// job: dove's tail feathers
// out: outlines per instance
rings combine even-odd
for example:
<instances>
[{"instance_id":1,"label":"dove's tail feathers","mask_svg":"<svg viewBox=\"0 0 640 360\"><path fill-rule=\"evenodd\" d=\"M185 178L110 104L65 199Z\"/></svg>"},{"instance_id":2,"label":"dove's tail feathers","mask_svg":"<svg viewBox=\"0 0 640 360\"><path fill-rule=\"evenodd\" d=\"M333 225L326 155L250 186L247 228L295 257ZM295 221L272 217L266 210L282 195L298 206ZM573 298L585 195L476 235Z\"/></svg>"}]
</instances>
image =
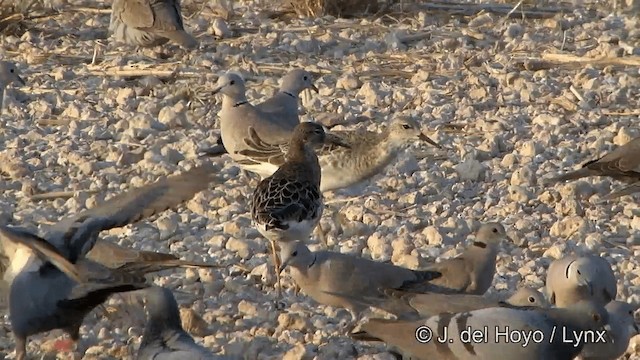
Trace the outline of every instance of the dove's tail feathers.
<instances>
[{"instance_id":1,"label":"dove's tail feathers","mask_svg":"<svg viewBox=\"0 0 640 360\"><path fill-rule=\"evenodd\" d=\"M640 181L639 183L635 183L624 187L618 190L612 192L602 197L602 202L613 200L623 196L630 195L640 191Z\"/></svg>"},{"instance_id":2,"label":"dove's tail feathers","mask_svg":"<svg viewBox=\"0 0 640 360\"><path fill-rule=\"evenodd\" d=\"M182 47L186 49L193 49L197 47L199 43L193 36L184 31L178 30L176 31L170 31L162 33L162 37L163 36L169 39Z\"/></svg>"},{"instance_id":3,"label":"dove's tail feathers","mask_svg":"<svg viewBox=\"0 0 640 360\"><path fill-rule=\"evenodd\" d=\"M199 152L199 156L202 157L218 157L228 153L224 145L220 145L218 144L211 147L203 149Z\"/></svg>"},{"instance_id":4,"label":"dove's tail feathers","mask_svg":"<svg viewBox=\"0 0 640 360\"><path fill-rule=\"evenodd\" d=\"M364 341L372 341L381 342L382 340L369 334L365 331L359 331L350 334L351 338L355 340Z\"/></svg>"},{"instance_id":5,"label":"dove's tail feathers","mask_svg":"<svg viewBox=\"0 0 640 360\"><path fill-rule=\"evenodd\" d=\"M92 290L91 286L87 286L82 289L74 289L74 293L78 293L71 299L61 301L59 305L63 307L74 309L92 309L102 304L107 298L113 294L133 291L142 289L151 286L143 283L131 283L127 284L119 284L108 286L103 286L97 285ZM85 294L79 294L81 292Z\"/></svg>"},{"instance_id":6,"label":"dove's tail feathers","mask_svg":"<svg viewBox=\"0 0 640 360\"><path fill-rule=\"evenodd\" d=\"M555 177L545 179L544 182L545 185L572 180L580 179L585 177L597 175L597 173L595 173L591 170L587 168L582 168L577 170L568 172Z\"/></svg>"},{"instance_id":7,"label":"dove's tail feathers","mask_svg":"<svg viewBox=\"0 0 640 360\"><path fill-rule=\"evenodd\" d=\"M179 267L186 268L219 268L223 267L222 265L188 261L177 259L173 260L145 261L130 263L124 265L118 268L118 270L134 273L145 274L162 271Z\"/></svg>"}]
</instances>

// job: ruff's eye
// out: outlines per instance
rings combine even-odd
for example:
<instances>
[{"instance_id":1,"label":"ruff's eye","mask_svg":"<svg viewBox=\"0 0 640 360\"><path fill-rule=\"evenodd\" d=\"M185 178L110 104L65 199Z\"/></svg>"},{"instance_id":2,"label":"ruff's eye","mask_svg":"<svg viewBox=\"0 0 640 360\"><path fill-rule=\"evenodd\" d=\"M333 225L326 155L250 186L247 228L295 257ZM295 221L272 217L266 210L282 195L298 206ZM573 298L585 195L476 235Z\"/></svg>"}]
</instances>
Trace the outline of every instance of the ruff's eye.
<instances>
[{"instance_id":1,"label":"ruff's eye","mask_svg":"<svg viewBox=\"0 0 640 360\"><path fill-rule=\"evenodd\" d=\"M235 80L231 80L229 84L231 85L235 85Z\"/></svg>"},{"instance_id":2,"label":"ruff's eye","mask_svg":"<svg viewBox=\"0 0 640 360\"><path fill-rule=\"evenodd\" d=\"M303 78L304 81L308 81L308 76L305 75Z\"/></svg>"},{"instance_id":3,"label":"ruff's eye","mask_svg":"<svg viewBox=\"0 0 640 360\"><path fill-rule=\"evenodd\" d=\"M15 69L10 69L10 73L14 73L15 71Z\"/></svg>"},{"instance_id":4,"label":"ruff's eye","mask_svg":"<svg viewBox=\"0 0 640 360\"><path fill-rule=\"evenodd\" d=\"M498 233L498 229L497 228L493 228L492 231L494 233Z\"/></svg>"},{"instance_id":5,"label":"ruff's eye","mask_svg":"<svg viewBox=\"0 0 640 360\"><path fill-rule=\"evenodd\" d=\"M412 128L411 126L407 124L403 124L402 127L403 129L407 130Z\"/></svg>"},{"instance_id":6,"label":"ruff's eye","mask_svg":"<svg viewBox=\"0 0 640 360\"><path fill-rule=\"evenodd\" d=\"M294 257L298 255L298 251L293 251L295 252L291 252L293 253L290 255Z\"/></svg>"}]
</instances>

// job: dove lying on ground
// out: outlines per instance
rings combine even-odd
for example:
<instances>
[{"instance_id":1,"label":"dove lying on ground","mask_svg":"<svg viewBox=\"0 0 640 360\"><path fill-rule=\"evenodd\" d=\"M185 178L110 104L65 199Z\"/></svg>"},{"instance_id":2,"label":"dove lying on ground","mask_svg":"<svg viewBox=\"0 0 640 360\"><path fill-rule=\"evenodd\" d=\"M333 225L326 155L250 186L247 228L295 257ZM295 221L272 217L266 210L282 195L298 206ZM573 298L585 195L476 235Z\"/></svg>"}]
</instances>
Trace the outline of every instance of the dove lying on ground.
<instances>
[{"instance_id":1,"label":"dove lying on ground","mask_svg":"<svg viewBox=\"0 0 640 360\"><path fill-rule=\"evenodd\" d=\"M591 176L607 176L630 185L607 195L603 199L608 200L633 193L640 190L640 136L619 147L599 159L593 160L583 164L581 169L573 171L551 178L545 179L543 184L548 185L556 182L573 180Z\"/></svg>"},{"instance_id":2,"label":"dove lying on ground","mask_svg":"<svg viewBox=\"0 0 640 360\"><path fill-rule=\"evenodd\" d=\"M500 242L504 239L509 239L503 226L498 223L487 223L482 225L477 232L474 242L458 257L447 259L426 267L425 270L430 270L442 273L441 277L434 279L431 283L441 288L436 292L443 293L463 293L479 295L483 294L488 290L492 283L496 267L496 259L499 249Z\"/></svg>"},{"instance_id":3,"label":"dove lying on ground","mask_svg":"<svg viewBox=\"0 0 640 360\"><path fill-rule=\"evenodd\" d=\"M412 319L423 318L446 312L454 313L477 310L485 308L504 306L515 307L549 307L548 302L541 293L534 289L527 287L522 287L502 301L497 295L492 296L482 295L456 294L424 293L407 292L389 289L384 291L384 297L360 297L365 304L387 311L395 315L400 319Z\"/></svg>"},{"instance_id":4,"label":"dove lying on ground","mask_svg":"<svg viewBox=\"0 0 640 360\"><path fill-rule=\"evenodd\" d=\"M207 349L197 344L191 336L182 328L178 305L170 289L160 287L150 287L144 291L146 296L145 300L148 317L143 336L138 353L137 360L206 360L223 359L215 356Z\"/></svg>"},{"instance_id":5,"label":"dove lying on ground","mask_svg":"<svg viewBox=\"0 0 640 360\"><path fill-rule=\"evenodd\" d=\"M294 282L309 296L321 304L345 308L351 312L355 324L358 314L366 309L367 305L352 299L368 296L374 297L379 295L386 289L395 289L410 288L416 291L420 289L429 290L429 282L439 277L440 273L433 271L423 271L413 270L387 263L379 262L351 255L328 251L321 251L313 252L302 242L281 243L282 272L289 265Z\"/></svg>"},{"instance_id":6,"label":"dove lying on ground","mask_svg":"<svg viewBox=\"0 0 640 360\"><path fill-rule=\"evenodd\" d=\"M640 325L635 323L634 312L637 309L628 303L617 301L612 301L605 306L609 315L609 321L607 327L607 332L608 336L606 342L586 345L581 354L582 360L614 360L620 358L625 352L629 344L630 338L640 333Z\"/></svg>"},{"instance_id":7,"label":"dove lying on ground","mask_svg":"<svg viewBox=\"0 0 640 360\"><path fill-rule=\"evenodd\" d=\"M80 270L82 282L50 264L53 260L32 264L33 256L15 255L8 268L12 270L5 274L5 278L15 277L10 284L10 318L16 341L18 359L26 357L26 338L31 335L55 329L63 329L75 343L79 338L79 329L86 314L106 300L113 293L134 290L148 286L143 276L108 268L86 258L86 254L92 249L101 231L129 224L171 208L191 198L200 191L206 189L211 181L217 178L211 164L196 167L179 175L171 176L116 196L92 209L86 210L65 219L54 225L43 240L51 244L63 258ZM4 228L5 236L19 237L33 241L40 238L24 230ZM7 257L7 250L3 248L3 256Z\"/></svg>"},{"instance_id":8,"label":"dove lying on ground","mask_svg":"<svg viewBox=\"0 0 640 360\"><path fill-rule=\"evenodd\" d=\"M0 61L0 114L2 114L4 103L5 88L9 85L15 83L15 84L26 85L25 81L21 78L18 70L14 63L7 61Z\"/></svg>"},{"instance_id":9,"label":"dove lying on ground","mask_svg":"<svg viewBox=\"0 0 640 360\"><path fill-rule=\"evenodd\" d=\"M581 300L593 300L604 306L605 305L616 298L617 292L617 280L608 261L605 259L595 255L583 256L570 255L552 262L547 270L546 285L546 294L551 304L562 307L575 303Z\"/></svg>"},{"instance_id":10,"label":"dove lying on ground","mask_svg":"<svg viewBox=\"0 0 640 360\"><path fill-rule=\"evenodd\" d=\"M113 33L116 40L133 45L147 47L161 45L170 40L187 49L195 48L198 44L197 40L185 31L179 0L113 0L109 31Z\"/></svg>"},{"instance_id":11,"label":"dove lying on ground","mask_svg":"<svg viewBox=\"0 0 640 360\"><path fill-rule=\"evenodd\" d=\"M352 334L355 339L367 341L383 341L395 351L413 359L437 360L444 359L492 359L515 360L571 359L579 353L584 345L573 333L591 336L593 342L604 335L602 328L608 320L608 314L602 306L589 302L582 302L567 308L531 309L491 308L459 313L444 313L425 319L409 321L401 321L374 319L362 325L362 331ZM473 341L460 337L463 330L481 335ZM519 333L520 339L511 338L507 341L504 334ZM419 342L417 338L422 339L424 343Z\"/></svg>"}]
</instances>

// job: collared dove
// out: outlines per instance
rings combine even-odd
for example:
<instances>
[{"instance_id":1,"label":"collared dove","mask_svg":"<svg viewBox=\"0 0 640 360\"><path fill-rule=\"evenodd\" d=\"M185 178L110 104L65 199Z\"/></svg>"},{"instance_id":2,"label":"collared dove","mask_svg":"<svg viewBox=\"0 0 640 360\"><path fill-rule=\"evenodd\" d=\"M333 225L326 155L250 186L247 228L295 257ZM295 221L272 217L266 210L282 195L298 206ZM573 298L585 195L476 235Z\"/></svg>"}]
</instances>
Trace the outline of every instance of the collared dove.
<instances>
[{"instance_id":1,"label":"collared dove","mask_svg":"<svg viewBox=\"0 0 640 360\"><path fill-rule=\"evenodd\" d=\"M178 305L171 291L162 287L151 287L143 291L146 295L145 299L148 316L146 325L136 360L206 360L223 359L220 357L216 357L208 350L202 346L197 344L193 338L182 328Z\"/></svg>"},{"instance_id":2,"label":"collared dove","mask_svg":"<svg viewBox=\"0 0 640 360\"><path fill-rule=\"evenodd\" d=\"M607 337L606 342L589 344L586 345L581 353L582 360L614 360L620 358L626 351L631 337L640 333L640 329L639 325L635 323L634 311L637 309L630 304L619 301L612 301L605 306L609 316L609 321L607 327Z\"/></svg>"},{"instance_id":3,"label":"collared dove","mask_svg":"<svg viewBox=\"0 0 640 360\"><path fill-rule=\"evenodd\" d=\"M10 282L10 319L16 339L17 356L19 360L26 356L26 340L28 336L53 329L64 329L75 343L79 338L79 328L86 314L106 300L112 293L130 291L148 286L143 276L108 268L85 257L93 247L101 231L129 224L153 215L182 203L208 187L209 183L217 178L210 163L177 175L171 176L116 196L94 208L79 213L63 220L52 227L44 239L54 247L62 257L80 269L83 281L79 282L67 272L58 270L55 258L40 263L34 262L33 256L26 256L17 251L8 268L12 270L5 273L5 279ZM4 228L5 236L21 237L28 239L39 239L26 231ZM3 256L11 255L11 250L3 249Z\"/></svg>"},{"instance_id":4,"label":"collared dove","mask_svg":"<svg viewBox=\"0 0 640 360\"><path fill-rule=\"evenodd\" d=\"M238 73L228 72L219 78L213 94L223 93L222 107L219 113L221 137L223 145L230 157L244 169L258 174L263 178L270 176L278 169L278 165L251 162L247 164L242 163L247 158L239 152L247 148L245 141L251 128L256 132L266 141L272 143L288 143L295 127L270 114L258 109L248 102L245 92L245 81Z\"/></svg>"},{"instance_id":5,"label":"collared dove","mask_svg":"<svg viewBox=\"0 0 640 360\"><path fill-rule=\"evenodd\" d=\"M289 265L291 275L297 285L309 296L321 304L345 308L350 311L353 317L353 322L357 323L358 314L365 310L368 306L357 299L365 297L378 297L387 289L400 289L409 287L413 289L426 291L430 290L429 282L438 278L441 274L435 271L426 271L412 270L387 263L379 262L338 252L324 251L311 252L303 242L290 242L281 244L282 272Z\"/></svg>"},{"instance_id":6,"label":"collared dove","mask_svg":"<svg viewBox=\"0 0 640 360\"><path fill-rule=\"evenodd\" d=\"M456 294L426 293L419 293L394 290L384 290L385 296L367 297L362 298L365 304L390 312L402 319L414 319L427 317L446 312L454 313L477 310L484 308L503 306L525 307L549 307L548 302L541 293L534 289L527 287L521 287L506 299L502 296L496 295L492 296L482 295Z\"/></svg>"},{"instance_id":7,"label":"collared dove","mask_svg":"<svg viewBox=\"0 0 640 360\"><path fill-rule=\"evenodd\" d=\"M396 117L386 130L381 133L366 131L333 131L332 133L341 138L350 145L349 149L332 146L325 146L317 152L322 172L321 191L325 192L348 187L363 182L379 173L397 158L399 151L412 141L421 140L439 148L440 146L421 132L419 124L415 120L405 117ZM272 143L260 137L259 133L251 133L249 137L245 142L249 145L249 149L243 150L239 153L246 156L245 163L263 164L268 163L275 166L283 163L288 145L287 143Z\"/></svg>"},{"instance_id":8,"label":"collared dove","mask_svg":"<svg viewBox=\"0 0 640 360\"><path fill-rule=\"evenodd\" d=\"M286 242L298 240L304 241L308 239L320 220L324 207L322 195L319 190L320 180L320 170L317 157L313 150L313 146L328 142L344 146L338 138L328 136L321 125L307 122L297 125L291 139L291 146L287 155L287 160L273 175L262 180L254 191L251 201L251 214L254 225L263 236L270 241L273 253L274 264L276 269L278 299L280 295L280 280L276 247L276 242Z\"/></svg>"},{"instance_id":9,"label":"collared dove","mask_svg":"<svg viewBox=\"0 0 640 360\"><path fill-rule=\"evenodd\" d=\"M170 40L187 49L197 48L198 43L196 39L185 31L181 11L179 0L113 0L109 31L113 33L116 40L133 45L147 47L161 45Z\"/></svg>"},{"instance_id":10,"label":"collared dove","mask_svg":"<svg viewBox=\"0 0 640 360\"><path fill-rule=\"evenodd\" d=\"M313 76L305 70L301 69L294 69L287 73L283 78L279 90L274 96L255 106L256 109L264 113L268 113L270 117L277 117L279 122L291 130L300 122L299 117L299 96L302 91L306 89L311 89L317 93L318 89L313 83ZM222 141L222 137L220 137L214 146L201 150L202 155L214 157L228 153Z\"/></svg>"},{"instance_id":11,"label":"collared dove","mask_svg":"<svg viewBox=\"0 0 640 360\"><path fill-rule=\"evenodd\" d=\"M4 103L5 88L11 84L15 84L26 85L25 81L22 79L18 70L14 63L7 61L0 61L0 114L2 114Z\"/></svg>"},{"instance_id":12,"label":"collared dove","mask_svg":"<svg viewBox=\"0 0 640 360\"><path fill-rule=\"evenodd\" d=\"M171 254L152 251L146 251L133 249L118 245L103 239L99 239L86 257L109 268L144 274L161 271L178 267L201 268L217 268L223 266L216 264L211 264L182 260Z\"/></svg>"},{"instance_id":13,"label":"collared dove","mask_svg":"<svg viewBox=\"0 0 640 360\"><path fill-rule=\"evenodd\" d=\"M285 123L290 126L295 127L300 122L299 117L299 96L302 91L306 89L311 89L318 94L318 89L313 83L313 76L305 70L301 69L295 69L288 72L283 78L279 90L275 95L256 106L258 110L277 116Z\"/></svg>"},{"instance_id":14,"label":"collared dove","mask_svg":"<svg viewBox=\"0 0 640 360\"><path fill-rule=\"evenodd\" d=\"M559 307L565 307L578 301L583 300L592 300L604 306L605 305L616 298L617 292L617 280L608 261L601 257L593 255L582 256L570 255L555 261L551 263L547 271L546 284L546 293L551 303Z\"/></svg>"},{"instance_id":15,"label":"collared dove","mask_svg":"<svg viewBox=\"0 0 640 360\"><path fill-rule=\"evenodd\" d=\"M426 267L425 270L431 270L441 272L443 276L430 282L440 288L437 292L442 293L463 293L479 295L483 294L488 290L492 283L496 267L496 259L499 249L500 242L504 239L509 239L503 226L498 223L487 223L480 226L474 241L460 256L453 258L444 260Z\"/></svg>"},{"instance_id":16,"label":"collared dove","mask_svg":"<svg viewBox=\"0 0 640 360\"><path fill-rule=\"evenodd\" d=\"M551 178L545 179L544 184L548 185L556 182L573 180L591 176L607 176L630 185L607 195L602 199L609 200L633 193L640 190L640 136L619 147L602 157L583 164L581 169L576 170Z\"/></svg>"},{"instance_id":17,"label":"collared dove","mask_svg":"<svg viewBox=\"0 0 640 360\"><path fill-rule=\"evenodd\" d=\"M413 359L437 360L446 359L493 359L516 360L571 359L578 355L584 345L585 335L591 342L601 339L604 334L602 328L608 320L608 314L602 306L589 302L582 302L567 308L544 308L516 309L503 307L482 309L469 312L440 314L424 319L408 321L373 319L361 327L362 331L352 335L356 340L375 341L383 341L395 351ZM583 338L579 339L575 334Z\"/></svg>"}]
</instances>

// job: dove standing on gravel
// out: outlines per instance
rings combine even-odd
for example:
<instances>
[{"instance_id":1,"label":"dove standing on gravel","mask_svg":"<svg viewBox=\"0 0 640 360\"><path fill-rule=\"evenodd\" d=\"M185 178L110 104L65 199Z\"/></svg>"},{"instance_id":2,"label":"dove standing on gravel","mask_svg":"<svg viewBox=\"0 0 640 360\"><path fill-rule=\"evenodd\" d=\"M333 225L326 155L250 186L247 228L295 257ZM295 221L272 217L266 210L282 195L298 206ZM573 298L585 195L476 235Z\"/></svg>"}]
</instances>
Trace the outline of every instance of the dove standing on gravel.
<instances>
[{"instance_id":1,"label":"dove standing on gravel","mask_svg":"<svg viewBox=\"0 0 640 360\"><path fill-rule=\"evenodd\" d=\"M443 276L430 282L440 288L433 291L440 293L463 293L479 295L483 294L488 290L492 283L496 268L496 258L499 251L499 246L503 239L509 239L503 226L498 223L488 223L481 225L472 244L459 256L454 258L444 260L426 267L425 270L431 270L441 272Z\"/></svg>"},{"instance_id":2,"label":"dove standing on gravel","mask_svg":"<svg viewBox=\"0 0 640 360\"><path fill-rule=\"evenodd\" d=\"M547 271L546 284L546 292L549 299L550 303L559 307L564 307L582 300L592 300L604 306L616 298L617 292L617 281L610 264L606 259L594 255L582 256L570 255L555 261L551 263Z\"/></svg>"},{"instance_id":3,"label":"dove standing on gravel","mask_svg":"<svg viewBox=\"0 0 640 360\"><path fill-rule=\"evenodd\" d=\"M603 327L608 320L607 311L600 305L588 302L582 302L567 308L531 309L491 308L459 313L444 313L424 319L408 321L373 319L361 326L362 331L352 334L355 339L367 341L384 341L392 350L412 359L434 360L449 359L492 359L513 360L572 359L580 352L585 343L574 334L584 336L589 333L589 341L598 340L604 333ZM464 331L478 333L481 337L474 337L472 341L463 337ZM506 337L513 332L519 332L520 338Z\"/></svg>"},{"instance_id":4,"label":"dove standing on gravel","mask_svg":"<svg viewBox=\"0 0 640 360\"><path fill-rule=\"evenodd\" d=\"M215 356L207 349L197 344L193 338L182 328L178 305L170 289L160 287L151 287L143 291L146 295L145 299L148 316L146 325L138 353L137 360L207 360L222 359Z\"/></svg>"},{"instance_id":5,"label":"dove standing on gravel","mask_svg":"<svg viewBox=\"0 0 640 360\"><path fill-rule=\"evenodd\" d=\"M319 90L313 83L313 78L310 73L302 69L293 69L283 77L279 90L274 96L255 106L259 110L271 114L280 118L282 122L291 127L295 127L300 122L299 117L299 96L302 91L306 89L311 89L317 93Z\"/></svg>"},{"instance_id":6,"label":"dove standing on gravel","mask_svg":"<svg viewBox=\"0 0 640 360\"><path fill-rule=\"evenodd\" d=\"M101 231L130 224L175 206L191 198L197 193L207 188L210 182L216 178L211 164L196 167L179 175L171 176L116 196L94 208L80 212L55 224L43 240L27 231L11 228L3 228L0 237L26 239L20 243L40 243L47 242L69 263L73 264L80 276L72 276L59 257L50 256L45 260L35 263L33 254L14 250L14 254L5 270L4 278L10 286L9 304L12 329L16 338L16 359L23 359L26 355L26 341L28 336L55 329L62 329L69 334L73 343L79 339L79 329L86 315L97 306L103 303L111 294L139 289L149 286L142 275L111 269L86 258L87 253L93 248ZM8 257L12 252L3 247L3 258Z\"/></svg>"},{"instance_id":7,"label":"dove standing on gravel","mask_svg":"<svg viewBox=\"0 0 640 360\"><path fill-rule=\"evenodd\" d=\"M264 141L277 144L288 143L296 125L292 125L273 115L258 109L248 102L246 95L245 80L238 74L233 72L228 72L219 78L213 94L223 93L222 106L219 113L221 138L224 148L231 157L235 161L244 169L258 174L263 178L270 176L278 169L278 165L250 162L246 164L242 161L247 158L240 154L241 150L248 149L244 139L249 137L249 128L253 129Z\"/></svg>"},{"instance_id":8,"label":"dove standing on gravel","mask_svg":"<svg viewBox=\"0 0 640 360\"><path fill-rule=\"evenodd\" d=\"M323 126L309 122L305 122L296 126L290 142L290 146L286 162L271 176L266 178L259 183L253 194L251 202L251 215L254 224L262 235L270 241L272 250L277 282L277 295L280 300L280 278L276 242L303 241L307 240L317 225L323 212L323 197L319 190L321 173L317 157L312 147L328 142L344 146L339 139L325 134Z\"/></svg>"},{"instance_id":9,"label":"dove standing on gravel","mask_svg":"<svg viewBox=\"0 0 640 360\"><path fill-rule=\"evenodd\" d=\"M5 90L6 87L11 84L15 84L26 85L25 81L22 79L18 70L14 63L7 61L0 61L0 115L2 114L4 102Z\"/></svg>"},{"instance_id":10,"label":"dove standing on gravel","mask_svg":"<svg viewBox=\"0 0 640 360\"><path fill-rule=\"evenodd\" d=\"M538 307L545 308L549 307L549 303L539 291L528 287L522 287L504 300L499 299L498 296L459 294L421 293L392 290L384 290L385 297L363 297L363 300L367 305L381 309L391 313L402 319L415 319L428 317L446 312L454 313L477 310L485 308L504 306L513 307Z\"/></svg>"},{"instance_id":11,"label":"dove standing on gravel","mask_svg":"<svg viewBox=\"0 0 640 360\"><path fill-rule=\"evenodd\" d=\"M198 46L198 41L184 30L183 20L179 0L113 0L112 11L109 30L113 33L116 40L136 46L147 47L162 45L170 40L187 49L192 49Z\"/></svg>"},{"instance_id":12,"label":"dove standing on gravel","mask_svg":"<svg viewBox=\"0 0 640 360\"><path fill-rule=\"evenodd\" d=\"M614 360L620 358L626 351L630 342L630 338L640 333L640 326L636 324L634 315L635 309L631 304L619 301L613 301L608 304L605 307L609 315L609 321L607 327L607 338L605 342L587 344L580 355L583 360Z\"/></svg>"},{"instance_id":13,"label":"dove standing on gravel","mask_svg":"<svg viewBox=\"0 0 640 360\"><path fill-rule=\"evenodd\" d=\"M278 92L273 96L262 103L255 106L256 109L264 113L268 113L270 117L277 117L277 121L284 125L285 129L293 130L300 121L299 116L299 96L302 91L306 89L311 89L318 94L318 89L313 83L313 78L311 74L305 70L301 69L295 69L287 73L283 79ZM202 150L203 155L210 156L219 156L228 153L225 147L221 137L219 137L215 146Z\"/></svg>"},{"instance_id":14,"label":"dove standing on gravel","mask_svg":"<svg viewBox=\"0 0 640 360\"><path fill-rule=\"evenodd\" d=\"M631 194L640 190L640 136L619 147L599 159L593 160L583 164L581 169L573 171L551 178L544 180L544 184L548 185L556 182L573 180L591 176L607 176L624 183L631 184L621 189L613 192L603 198L605 200L610 200L619 197Z\"/></svg>"},{"instance_id":15,"label":"dove standing on gravel","mask_svg":"<svg viewBox=\"0 0 640 360\"><path fill-rule=\"evenodd\" d=\"M438 144L423 134L418 123L412 119L405 117L397 117L391 123L387 129L381 133L366 131L332 131L332 133L341 138L350 145L349 149L332 146L325 146L317 152L322 172L321 191L325 192L348 187L363 182L379 173L397 158L399 151L412 141L421 140L440 148ZM241 154L247 157L245 163L263 164L268 163L274 166L283 163L287 148L287 143L274 144L261 138L259 133L251 133L251 136L245 141L250 149L242 150Z\"/></svg>"},{"instance_id":16,"label":"dove standing on gravel","mask_svg":"<svg viewBox=\"0 0 640 360\"><path fill-rule=\"evenodd\" d=\"M312 252L304 243L296 241L282 244L281 249L282 264L279 270L282 271L288 266L295 283L309 296L321 304L345 308L350 311L353 317L353 324L357 323L359 313L365 310L368 306L357 300L363 297L379 297L385 289L400 289L409 287L416 290L421 289L425 291L430 290L428 282L438 278L441 274L435 271L428 271L413 270L389 264L337 252L325 251Z\"/></svg>"}]
</instances>

